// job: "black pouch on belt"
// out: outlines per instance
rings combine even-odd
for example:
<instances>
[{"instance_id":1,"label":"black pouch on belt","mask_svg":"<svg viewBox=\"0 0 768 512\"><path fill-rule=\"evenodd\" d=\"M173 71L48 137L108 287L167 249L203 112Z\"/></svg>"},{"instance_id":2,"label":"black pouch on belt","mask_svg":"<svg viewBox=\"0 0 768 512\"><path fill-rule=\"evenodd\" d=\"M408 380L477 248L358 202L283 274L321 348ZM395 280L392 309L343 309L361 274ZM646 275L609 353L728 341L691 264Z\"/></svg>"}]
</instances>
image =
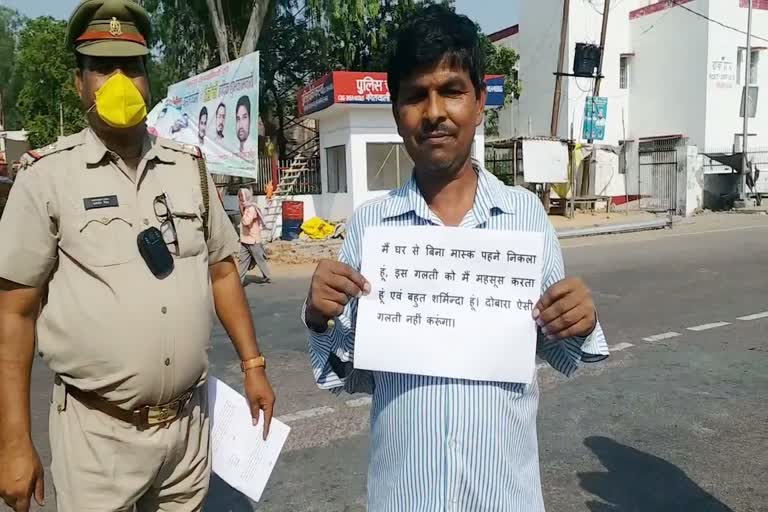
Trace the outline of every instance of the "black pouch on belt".
<instances>
[{"instance_id":1,"label":"black pouch on belt","mask_svg":"<svg viewBox=\"0 0 768 512\"><path fill-rule=\"evenodd\" d=\"M152 227L140 233L137 240L139 251L142 257L153 275L159 279L163 279L172 273L174 266L173 258L159 229Z\"/></svg>"}]
</instances>

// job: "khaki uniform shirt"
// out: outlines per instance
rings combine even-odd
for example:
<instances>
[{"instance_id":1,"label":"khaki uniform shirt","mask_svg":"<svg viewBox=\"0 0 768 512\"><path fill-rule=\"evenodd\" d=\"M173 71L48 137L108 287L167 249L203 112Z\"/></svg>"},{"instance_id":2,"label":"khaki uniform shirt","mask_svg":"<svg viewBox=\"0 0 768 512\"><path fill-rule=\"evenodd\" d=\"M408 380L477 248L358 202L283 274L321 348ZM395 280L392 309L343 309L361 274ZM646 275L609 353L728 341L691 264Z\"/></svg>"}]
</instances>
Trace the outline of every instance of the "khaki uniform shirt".
<instances>
[{"instance_id":1,"label":"khaki uniform shirt","mask_svg":"<svg viewBox=\"0 0 768 512\"><path fill-rule=\"evenodd\" d=\"M126 408L167 403L205 380L207 374L207 350L214 312L208 267L238 252L238 237L222 206L209 175L209 239L206 245L202 221L203 208L196 148L150 137L145 140L143 159L134 173L88 128L41 151L41 158L19 173L0 224L0 277L29 287L48 287L48 298L37 323L38 349L42 358L64 382L86 391L96 391L108 400ZM139 253L136 237L151 225L160 229L161 221L155 213L154 199L164 193L168 199L179 244L168 244L176 265L171 275L162 280L154 277Z\"/></svg>"}]
</instances>

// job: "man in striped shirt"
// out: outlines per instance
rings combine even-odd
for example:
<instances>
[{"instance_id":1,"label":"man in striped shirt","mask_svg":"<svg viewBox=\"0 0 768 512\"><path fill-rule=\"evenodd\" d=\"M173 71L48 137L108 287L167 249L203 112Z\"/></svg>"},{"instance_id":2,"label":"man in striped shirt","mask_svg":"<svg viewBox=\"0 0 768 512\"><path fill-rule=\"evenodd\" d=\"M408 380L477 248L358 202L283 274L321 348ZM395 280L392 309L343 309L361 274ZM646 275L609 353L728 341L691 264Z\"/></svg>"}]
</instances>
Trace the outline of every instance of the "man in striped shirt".
<instances>
[{"instance_id":1,"label":"man in striped shirt","mask_svg":"<svg viewBox=\"0 0 768 512\"><path fill-rule=\"evenodd\" d=\"M537 351L540 357L568 376L583 362L596 362L608 356L608 348L587 286L579 279L565 278L561 251L555 232L537 198L525 190L507 187L470 158L476 127L482 122L486 96L483 57L474 23L444 7L432 5L401 29L389 63L388 78L395 120L407 150L415 164L413 178L405 186L359 208L352 217L339 260L319 263L302 313L309 330L309 350L317 385L335 392L363 392L373 394L368 481L368 507L373 512L493 511L516 512L540 512L544 510L539 473L536 421L539 390L535 378L531 384L491 382L357 370L353 368L357 299L370 291L370 285L360 273L363 234L369 226L458 226L462 228L543 232L545 237L542 295L533 313L539 331ZM467 340L466 351L474 350L471 338Z\"/></svg>"}]
</instances>

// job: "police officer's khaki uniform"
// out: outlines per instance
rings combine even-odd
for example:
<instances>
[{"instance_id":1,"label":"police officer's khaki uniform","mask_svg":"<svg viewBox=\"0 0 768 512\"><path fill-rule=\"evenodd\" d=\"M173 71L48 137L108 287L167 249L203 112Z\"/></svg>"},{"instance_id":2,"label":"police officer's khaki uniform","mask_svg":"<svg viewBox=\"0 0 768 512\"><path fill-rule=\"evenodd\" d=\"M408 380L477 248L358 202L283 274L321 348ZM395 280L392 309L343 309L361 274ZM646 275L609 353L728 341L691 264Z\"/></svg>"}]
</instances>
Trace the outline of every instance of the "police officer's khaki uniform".
<instances>
[{"instance_id":1,"label":"police officer's khaki uniform","mask_svg":"<svg viewBox=\"0 0 768 512\"><path fill-rule=\"evenodd\" d=\"M237 237L210 181L209 241L203 233L203 205L197 149L147 136L143 158L134 174L89 128L42 151L33 164L19 172L0 226L0 277L32 288L47 285L47 300L37 323L38 352L58 377L50 418L53 475L59 510L78 512L128 510L138 501L139 510L198 510L206 492L209 475L209 428L204 384L207 376L207 354L213 311L209 266L230 256L237 247ZM89 408L65 392L66 386L95 394L125 410L171 402L191 389L193 395L176 420L162 426L141 428ZM166 195L179 242L168 246L174 254L174 271L162 281L151 273L136 247L138 234L151 226L161 227L154 205L156 197Z\"/></svg>"}]
</instances>

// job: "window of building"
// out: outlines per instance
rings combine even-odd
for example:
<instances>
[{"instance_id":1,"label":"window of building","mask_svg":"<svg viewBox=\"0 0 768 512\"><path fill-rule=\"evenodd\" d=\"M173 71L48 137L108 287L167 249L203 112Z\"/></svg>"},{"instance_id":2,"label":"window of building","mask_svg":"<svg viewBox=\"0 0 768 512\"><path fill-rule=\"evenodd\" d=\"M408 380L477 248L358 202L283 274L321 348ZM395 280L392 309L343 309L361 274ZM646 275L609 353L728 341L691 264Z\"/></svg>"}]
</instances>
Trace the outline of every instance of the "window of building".
<instances>
[{"instance_id":1,"label":"window of building","mask_svg":"<svg viewBox=\"0 0 768 512\"><path fill-rule=\"evenodd\" d=\"M407 153L402 143L367 143L367 165L368 191L390 190L398 188L403 185L411 178L414 163Z\"/></svg>"},{"instance_id":2,"label":"window of building","mask_svg":"<svg viewBox=\"0 0 768 512\"><path fill-rule=\"evenodd\" d=\"M328 193L347 193L347 179L346 150L345 145L326 148L326 161L327 173Z\"/></svg>"},{"instance_id":3,"label":"window of building","mask_svg":"<svg viewBox=\"0 0 768 512\"><path fill-rule=\"evenodd\" d=\"M620 58L620 89L629 89L630 72L631 56L627 55L621 55Z\"/></svg>"},{"instance_id":4,"label":"window of building","mask_svg":"<svg viewBox=\"0 0 768 512\"><path fill-rule=\"evenodd\" d=\"M738 49L737 58L737 82L740 86L746 83L746 71L745 67L746 55L746 48L742 47ZM750 81L749 85L757 85L758 81L758 74L760 58L760 49L755 49L751 51L750 68Z\"/></svg>"}]
</instances>

